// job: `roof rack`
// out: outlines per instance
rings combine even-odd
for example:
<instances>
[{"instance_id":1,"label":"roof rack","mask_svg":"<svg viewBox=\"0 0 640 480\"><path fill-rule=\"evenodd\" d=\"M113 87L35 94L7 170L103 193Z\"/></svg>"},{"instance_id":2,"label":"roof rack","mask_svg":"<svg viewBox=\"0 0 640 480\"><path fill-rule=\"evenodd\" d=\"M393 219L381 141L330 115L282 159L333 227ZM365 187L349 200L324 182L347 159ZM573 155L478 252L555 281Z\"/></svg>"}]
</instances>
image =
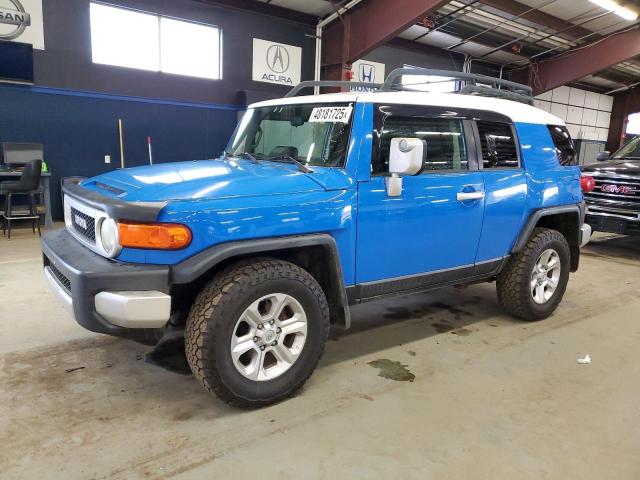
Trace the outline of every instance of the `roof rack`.
<instances>
[{"instance_id":1,"label":"roof rack","mask_svg":"<svg viewBox=\"0 0 640 480\"><path fill-rule=\"evenodd\" d=\"M415 90L410 87L417 84L410 84L396 83L396 81L406 75L447 77L447 81L452 80L457 80L466 83L457 93L502 98L529 104L533 104L533 95L532 88L526 85L506 80L485 75L454 71L441 70L424 68L397 68L390 73L381 87L380 91ZM438 82L423 82L426 84Z\"/></svg>"},{"instance_id":2,"label":"roof rack","mask_svg":"<svg viewBox=\"0 0 640 480\"><path fill-rule=\"evenodd\" d=\"M410 84L397 83L398 78L402 81L402 76L431 76L446 77L448 81L460 81L461 88L455 93L500 98L533 105L533 93L531 87L514 82L485 75L453 71L411 67L413 68L397 68L390 73L383 84L337 80L302 81L284 96L287 97L295 97L302 89L316 87L340 87L345 88L362 87L372 89L377 92L392 91L416 91L412 86L423 84L440 83L436 81Z\"/></svg>"},{"instance_id":3,"label":"roof rack","mask_svg":"<svg viewBox=\"0 0 640 480\"><path fill-rule=\"evenodd\" d=\"M299 83L290 91L284 97L292 97L297 95L302 90L306 88L321 87L341 87L346 88L359 87L370 88L376 90L380 88L383 84L364 82L355 82L340 80L315 80L311 81L303 81Z\"/></svg>"}]
</instances>

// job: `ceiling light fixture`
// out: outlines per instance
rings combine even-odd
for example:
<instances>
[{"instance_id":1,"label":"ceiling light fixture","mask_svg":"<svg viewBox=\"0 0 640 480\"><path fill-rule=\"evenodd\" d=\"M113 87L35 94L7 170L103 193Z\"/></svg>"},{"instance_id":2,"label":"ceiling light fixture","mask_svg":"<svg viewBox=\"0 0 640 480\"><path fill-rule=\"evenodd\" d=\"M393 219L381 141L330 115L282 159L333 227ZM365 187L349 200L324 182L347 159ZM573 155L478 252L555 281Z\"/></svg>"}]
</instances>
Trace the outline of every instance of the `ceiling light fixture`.
<instances>
[{"instance_id":1,"label":"ceiling light fixture","mask_svg":"<svg viewBox=\"0 0 640 480\"><path fill-rule=\"evenodd\" d=\"M617 15L629 21L633 21L638 18L638 14L632 10L626 7L622 6L611 0L591 0L589 1L597 5L606 10L613 12Z\"/></svg>"}]
</instances>

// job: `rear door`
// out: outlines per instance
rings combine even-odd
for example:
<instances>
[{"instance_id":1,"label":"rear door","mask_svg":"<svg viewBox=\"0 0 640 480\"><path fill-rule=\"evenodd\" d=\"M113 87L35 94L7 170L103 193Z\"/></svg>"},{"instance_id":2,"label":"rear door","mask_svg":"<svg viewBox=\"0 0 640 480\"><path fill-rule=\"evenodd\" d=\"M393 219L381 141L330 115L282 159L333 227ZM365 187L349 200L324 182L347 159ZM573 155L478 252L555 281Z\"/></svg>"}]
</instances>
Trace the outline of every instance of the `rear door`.
<instances>
[{"instance_id":1,"label":"rear door","mask_svg":"<svg viewBox=\"0 0 640 480\"><path fill-rule=\"evenodd\" d=\"M371 179L359 183L356 277L356 283L395 282L389 289L372 289L371 294L415 288L472 274L482 222L484 204L482 174L478 169L472 124L454 112L425 107L405 106L378 106L375 110ZM403 189L400 197L388 197L385 186L388 169L390 141L393 137L416 137L427 141L427 164L421 173L403 178Z\"/></svg>"},{"instance_id":2,"label":"rear door","mask_svg":"<svg viewBox=\"0 0 640 480\"><path fill-rule=\"evenodd\" d=\"M520 152L520 147L515 127L507 121L485 120L479 119L475 124L476 141L480 146L481 163L480 163L485 191L485 203L483 227L478 249L477 263L486 266L489 270L499 264L502 258L509 253L521 228L526 210L528 190L526 173L523 167Z\"/></svg>"}]
</instances>

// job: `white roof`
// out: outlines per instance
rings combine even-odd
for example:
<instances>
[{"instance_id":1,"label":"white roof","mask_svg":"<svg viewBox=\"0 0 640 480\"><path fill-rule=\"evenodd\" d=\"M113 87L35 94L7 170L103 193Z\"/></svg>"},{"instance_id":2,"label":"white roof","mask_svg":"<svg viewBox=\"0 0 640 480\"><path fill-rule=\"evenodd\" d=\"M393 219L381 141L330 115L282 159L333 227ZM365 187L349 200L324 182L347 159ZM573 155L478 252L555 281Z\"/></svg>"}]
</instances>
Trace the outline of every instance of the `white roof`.
<instances>
[{"instance_id":1,"label":"white roof","mask_svg":"<svg viewBox=\"0 0 640 480\"><path fill-rule=\"evenodd\" d=\"M452 93L437 93L402 91L394 92L373 92L365 93L355 92L289 97L265 101L249 105L252 107L271 106L293 104L317 103L354 102L416 105L435 106L457 108L466 108L489 111L502 114L510 118L515 123L526 123L560 125L566 125L562 119L538 108L518 102L491 97L485 97L474 95L467 95Z\"/></svg>"}]
</instances>

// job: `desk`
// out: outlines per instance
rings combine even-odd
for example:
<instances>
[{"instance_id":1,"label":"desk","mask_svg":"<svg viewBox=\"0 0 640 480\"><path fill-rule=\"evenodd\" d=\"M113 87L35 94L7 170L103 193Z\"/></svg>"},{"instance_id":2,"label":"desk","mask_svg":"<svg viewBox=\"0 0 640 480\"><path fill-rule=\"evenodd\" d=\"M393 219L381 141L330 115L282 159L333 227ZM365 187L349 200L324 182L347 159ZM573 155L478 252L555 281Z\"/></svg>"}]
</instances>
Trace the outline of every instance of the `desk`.
<instances>
[{"instance_id":1,"label":"desk","mask_svg":"<svg viewBox=\"0 0 640 480\"><path fill-rule=\"evenodd\" d=\"M50 182L51 173L43 173L41 174L40 185L43 190L45 213L45 227L48 229L53 229L53 224L51 214ZM0 181L4 180L13 179L22 175L22 171L4 171L0 170Z\"/></svg>"}]
</instances>

